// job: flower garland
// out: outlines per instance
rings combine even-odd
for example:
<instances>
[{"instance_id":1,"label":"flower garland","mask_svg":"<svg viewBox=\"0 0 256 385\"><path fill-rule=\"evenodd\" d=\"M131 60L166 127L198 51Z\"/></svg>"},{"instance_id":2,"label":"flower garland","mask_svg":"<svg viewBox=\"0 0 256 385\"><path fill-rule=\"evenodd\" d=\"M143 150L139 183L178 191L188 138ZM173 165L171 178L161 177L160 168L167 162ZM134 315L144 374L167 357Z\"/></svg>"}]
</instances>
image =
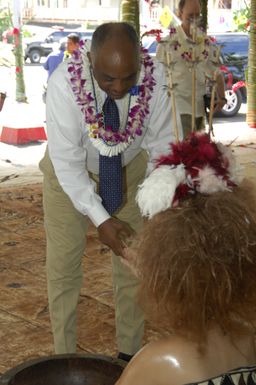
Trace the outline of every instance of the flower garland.
<instances>
[{"instance_id":1,"label":"flower garland","mask_svg":"<svg viewBox=\"0 0 256 385\"><path fill-rule=\"evenodd\" d=\"M193 66L193 54L192 56L193 45L195 48L195 56L194 61L198 63L199 62L207 60L209 57L217 62L219 61L218 57L219 51L217 46L213 42L211 38L206 35L206 34L199 30L199 34L197 35L195 44L190 38L186 38L181 26L176 27L171 27L170 29L169 36L162 38L159 45L158 50L157 56L161 62L164 56L163 50L168 49L171 53L171 59L174 63L178 59L183 59L188 66Z\"/></svg>"},{"instance_id":2,"label":"flower garland","mask_svg":"<svg viewBox=\"0 0 256 385\"><path fill-rule=\"evenodd\" d=\"M136 199L141 211L142 215L151 218L156 214L169 208L178 206L180 200L184 199L192 194L199 193L208 195L221 191L230 191L241 181L238 173L239 169L235 163L235 159L230 149L222 144L212 142L208 134L193 133L185 140L171 145L171 151L169 155L162 156L157 163L157 167L144 181L140 186L137 194Z\"/></svg>"},{"instance_id":3,"label":"flower garland","mask_svg":"<svg viewBox=\"0 0 256 385\"><path fill-rule=\"evenodd\" d=\"M76 98L76 102L80 107L84 116L87 128L91 142L99 151L101 155L110 156L116 155L124 151L134 140L136 136L141 136L143 123L146 117L149 113L149 101L152 96L152 92L156 83L153 76L154 66L153 62L147 51L142 48L141 53L142 68L140 74L138 85L132 87L128 95L124 98L123 103L124 117L119 132L112 131L111 127L105 127L102 110L103 102L101 96L101 91L97 83L93 79L90 68L90 64L86 54L89 48L84 41L81 41L79 50L75 51L69 62L68 68L72 89Z\"/></svg>"},{"instance_id":4,"label":"flower garland","mask_svg":"<svg viewBox=\"0 0 256 385\"><path fill-rule=\"evenodd\" d=\"M148 31L145 31L141 36L141 42L145 36L153 36L151 35L155 36L156 41L159 42L161 41L161 34L164 32L160 29L152 29Z\"/></svg>"}]
</instances>

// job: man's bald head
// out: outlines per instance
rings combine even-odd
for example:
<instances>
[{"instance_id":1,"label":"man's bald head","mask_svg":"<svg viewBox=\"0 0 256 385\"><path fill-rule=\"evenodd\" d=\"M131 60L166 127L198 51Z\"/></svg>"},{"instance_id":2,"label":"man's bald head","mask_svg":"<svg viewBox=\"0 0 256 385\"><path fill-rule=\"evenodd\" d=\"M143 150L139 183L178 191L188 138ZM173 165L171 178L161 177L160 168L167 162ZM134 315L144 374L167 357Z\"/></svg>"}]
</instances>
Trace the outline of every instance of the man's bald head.
<instances>
[{"instance_id":1,"label":"man's bald head","mask_svg":"<svg viewBox=\"0 0 256 385\"><path fill-rule=\"evenodd\" d=\"M111 22L109 23L105 23L98 27L93 34L92 38L91 47L91 52L95 51L102 47L107 40L113 39L117 40L128 39L134 46L135 51L139 51L140 44L138 36L135 30L129 23L123 22Z\"/></svg>"},{"instance_id":2,"label":"man's bald head","mask_svg":"<svg viewBox=\"0 0 256 385\"><path fill-rule=\"evenodd\" d=\"M93 35L90 52L88 56L92 67L93 74L99 85L106 93L114 99L120 99L128 92L130 88L136 84L138 74L140 67L140 48L139 39L136 32L132 26L124 22L113 22L101 25L96 30Z\"/></svg>"}]
</instances>

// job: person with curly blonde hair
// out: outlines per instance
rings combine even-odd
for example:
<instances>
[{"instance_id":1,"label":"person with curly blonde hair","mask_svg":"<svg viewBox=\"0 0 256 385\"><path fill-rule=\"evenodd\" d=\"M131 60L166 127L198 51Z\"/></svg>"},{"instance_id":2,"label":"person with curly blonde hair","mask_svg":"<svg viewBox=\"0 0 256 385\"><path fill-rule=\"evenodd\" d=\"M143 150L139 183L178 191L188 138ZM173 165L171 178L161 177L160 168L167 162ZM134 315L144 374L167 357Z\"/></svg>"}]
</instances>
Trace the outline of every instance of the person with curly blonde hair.
<instances>
[{"instance_id":1,"label":"person with curly blonde hair","mask_svg":"<svg viewBox=\"0 0 256 385\"><path fill-rule=\"evenodd\" d=\"M149 319L169 333L161 339L150 343L141 349L127 366L116 385L178 385L196 383L233 385L232 384L252 385L256 383L256 346L255 342L256 312L256 190L252 183L245 180L241 181L232 155L229 149L219 143L212 142L207 135L192 134L188 140L171 146L172 150L169 156L162 157L153 173L143 182L137 195L137 200L143 215L149 218L140 235L133 245L126 249L126 259L141 280L139 295L139 299Z\"/></svg>"}]
</instances>

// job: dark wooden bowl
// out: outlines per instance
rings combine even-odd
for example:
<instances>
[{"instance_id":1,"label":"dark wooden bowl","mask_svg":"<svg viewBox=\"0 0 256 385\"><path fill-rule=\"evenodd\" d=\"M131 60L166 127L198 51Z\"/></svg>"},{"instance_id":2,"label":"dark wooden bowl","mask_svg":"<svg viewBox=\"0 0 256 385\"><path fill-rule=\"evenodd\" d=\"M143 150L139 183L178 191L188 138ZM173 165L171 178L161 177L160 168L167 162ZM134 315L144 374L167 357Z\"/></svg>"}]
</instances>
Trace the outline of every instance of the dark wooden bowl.
<instances>
[{"instance_id":1,"label":"dark wooden bowl","mask_svg":"<svg viewBox=\"0 0 256 385\"><path fill-rule=\"evenodd\" d=\"M114 385L117 380L120 376L125 366L124 362L120 360L105 356L95 355L67 354L63 355L56 355L44 357L23 363L5 372L0 379L0 385L84 385Z\"/></svg>"}]
</instances>

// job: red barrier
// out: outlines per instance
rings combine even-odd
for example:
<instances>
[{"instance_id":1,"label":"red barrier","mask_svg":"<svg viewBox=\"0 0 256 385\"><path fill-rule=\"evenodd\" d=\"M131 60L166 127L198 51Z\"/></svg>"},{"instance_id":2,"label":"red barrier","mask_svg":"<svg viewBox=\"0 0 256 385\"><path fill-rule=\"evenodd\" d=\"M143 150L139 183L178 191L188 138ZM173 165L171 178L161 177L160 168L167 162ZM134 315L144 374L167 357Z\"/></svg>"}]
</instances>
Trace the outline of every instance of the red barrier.
<instances>
[{"instance_id":1,"label":"red barrier","mask_svg":"<svg viewBox=\"0 0 256 385\"><path fill-rule=\"evenodd\" d=\"M31 142L42 141L46 141L47 137L43 126L39 127L27 128L14 128L3 126L0 141L9 144L23 144Z\"/></svg>"}]
</instances>

